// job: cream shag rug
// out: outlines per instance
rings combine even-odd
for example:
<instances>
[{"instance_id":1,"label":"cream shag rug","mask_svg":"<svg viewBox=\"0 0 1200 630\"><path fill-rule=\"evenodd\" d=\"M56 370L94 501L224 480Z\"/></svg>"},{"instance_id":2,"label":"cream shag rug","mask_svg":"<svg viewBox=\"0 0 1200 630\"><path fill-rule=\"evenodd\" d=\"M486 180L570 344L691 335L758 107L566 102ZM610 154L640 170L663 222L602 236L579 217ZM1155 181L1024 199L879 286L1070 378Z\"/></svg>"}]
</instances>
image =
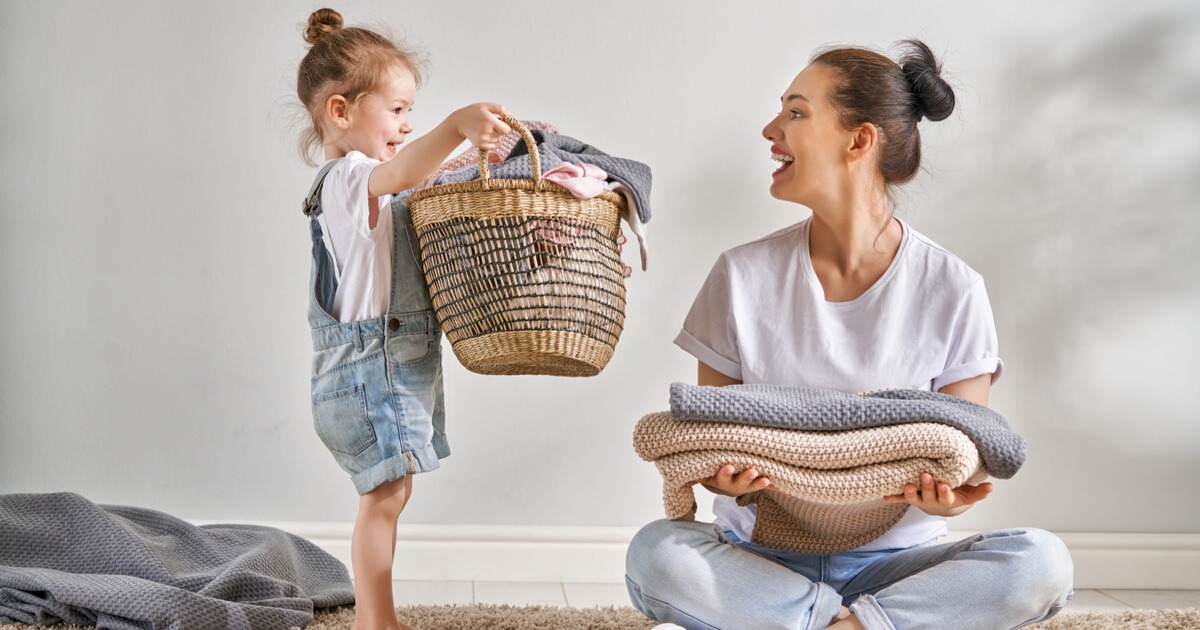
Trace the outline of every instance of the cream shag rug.
<instances>
[{"instance_id":1,"label":"cream shag rug","mask_svg":"<svg viewBox=\"0 0 1200 630\"><path fill-rule=\"evenodd\" d=\"M648 630L658 625L631 607L577 609L573 608L540 606L519 607L509 606L472 605L468 606L417 606L398 608L400 619L419 630ZM1038 630L1200 630L1200 609L1179 610L1145 610L1114 613L1063 613L1046 622L1028 628ZM353 607L320 612L306 630L348 630L352 627Z\"/></svg>"},{"instance_id":2,"label":"cream shag rug","mask_svg":"<svg viewBox=\"0 0 1200 630\"><path fill-rule=\"evenodd\" d=\"M421 630L648 630L657 625L630 607L579 609L575 608L540 606L518 607L512 606L469 605L465 606L415 606L398 608L398 614L403 621ZM1033 630L1200 630L1200 609L1181 609L1176 610L1144 610L1110 613L1063 613L1047 622L1028 627ZM318 610L313 622L305 630L350 630L353 620L353 607ZM22 630L28 626L0 624L0 630ZM53 627L62 630L87 630L78 626L58 625Z\"/></svg>"}]
</instances>

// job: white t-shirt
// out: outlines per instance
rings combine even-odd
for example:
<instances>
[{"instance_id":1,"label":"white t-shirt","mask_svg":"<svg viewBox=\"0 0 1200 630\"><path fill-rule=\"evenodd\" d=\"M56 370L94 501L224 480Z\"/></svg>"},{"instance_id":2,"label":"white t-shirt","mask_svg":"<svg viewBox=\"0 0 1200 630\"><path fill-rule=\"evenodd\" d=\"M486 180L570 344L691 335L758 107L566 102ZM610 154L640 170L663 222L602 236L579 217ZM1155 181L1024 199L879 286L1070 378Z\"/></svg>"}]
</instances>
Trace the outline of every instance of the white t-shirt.
<instances>
[{"instance_id":1,"label":"white t-shirt","mask_svg":"<svg viewBox=\"0 0 1200 630\"><path fill-rule=\"evenodd\" d=\"M321 206L328 229L340 275L331 315L339 322L344 323L379 317L387 313L390 300L393 235L392 216L390 205L392 194L374 198L368 197L368 182L371 171L381 163L353 150L329 171L324 181L321 197ZM375 227L370 228L370 213L373 207L379 212Z\"/></svg>"},{"instance_id":2,"label":"white t-shirt","mask_svg":"<svg viewBox=\"0 0 1200 630\"><path fill-rule=\"evenodd\" d=\"M675 343L710 367L741 382L824 388L853 393L889 388L936 390L950 383L990 373L994 383L1002 371L992 313L981 276L959 259L901 222L903 233L898 252L883 276L861 296L849 302L828 303L809 257L809 219L721 254L696 298ZM946 520L911 508L894 528L858 550L908 548L946 534ZM717 496L713 509L719 524L731 529L743 540L749 540L755 517L754 506L738 507L732 497Z\"/></svg>"}]
</instances>

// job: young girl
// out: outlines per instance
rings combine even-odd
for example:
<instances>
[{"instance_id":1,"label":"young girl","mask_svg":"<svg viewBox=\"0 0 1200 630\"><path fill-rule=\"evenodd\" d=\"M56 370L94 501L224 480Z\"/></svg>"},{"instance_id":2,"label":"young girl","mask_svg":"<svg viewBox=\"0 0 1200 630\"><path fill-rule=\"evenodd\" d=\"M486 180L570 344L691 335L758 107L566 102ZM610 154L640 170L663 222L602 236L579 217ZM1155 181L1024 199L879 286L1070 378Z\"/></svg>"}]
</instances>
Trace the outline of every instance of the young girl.
<instances>
[{"instance_id":1,"label":"young girl","mask_svg":"<svg viewBox=\"0 0 1200 630\"><path fill-rule=\"evenodd\" d=\"M991 386L1002 371L993 319L982 278L966 264L889 213L889 193L915 176L920 164L919 121L941 121L954 110L954 96L929 48L911 40L899 65L879 53L852 48L823 51L781 95L781 113L762 130L776 164L770 191L773 197L810 207L812 218L724 253L712 270L674 342L698 359L698 384L722 386L745 382L825 388L851 393L887 388L934 390L986 405ZM1064 543L1048 532L1030 528L985 532L948 545L934 543L946 530L946 521L989 495L991 484L953 488L926 473L902 494L884 499L911 505L903 519L880 538L854 550L824 555L793 553L748 543L757 517L753 506L739 507L733 497L772 487L758 471L727 466L712 477L698 480L717 495L714 524L664 520L649 524L632 539L627 556L627 586L635 607L669 627L888 630L919 628L1011 629L1048 618L1065 606L1071 594L1072 564Z\"/></svg>"},{"instance_id":2,"label":"young girl","mask_svg":"<svg viewBox=\"0 0 1200 630\"><path fill-rule=\"evenodd\" d=\"M426 135L401 148L412 129L409 116L420 75L417 60L388 39L362 28L342 28L342 16L329 8L311 14L304 39L312 46L298 67L298 96L312 118L303 145L306 161L320 147L326 160L304 204L315 242L309 313L314 349L312 392L315 430L341 466L349 473L361 499L352 540L356 603L355 628L409 628L395 618L391 579L397 520L411 493L413 474L433 470L450 451L445 437L439 330L420 267L407 206L396 194L419 184L465 139L482 148L493 149L510 128L494 115L507 113L501 105L480 103L457 110Z\"/></svg>"}]
</instances>

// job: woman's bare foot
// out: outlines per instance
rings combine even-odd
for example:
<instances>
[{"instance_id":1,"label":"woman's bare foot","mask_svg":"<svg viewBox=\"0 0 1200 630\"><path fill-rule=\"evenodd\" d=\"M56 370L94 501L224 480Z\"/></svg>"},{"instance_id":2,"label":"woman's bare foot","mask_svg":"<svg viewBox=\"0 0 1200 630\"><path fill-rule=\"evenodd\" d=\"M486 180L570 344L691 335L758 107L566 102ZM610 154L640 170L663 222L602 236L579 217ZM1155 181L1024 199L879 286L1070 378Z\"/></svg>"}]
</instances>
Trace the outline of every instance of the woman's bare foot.
<instances>
[{"instance_id":1,"label":"woman's bare foot","mask_svg":"<svg viewBox=\"0 0 1200 630\"><path fill-rule=\"evenodd\" d=\"M843 605L838 614L831 621L828 630L864 630L864 628L854 615Z\"/></svg>"}]
</instances>

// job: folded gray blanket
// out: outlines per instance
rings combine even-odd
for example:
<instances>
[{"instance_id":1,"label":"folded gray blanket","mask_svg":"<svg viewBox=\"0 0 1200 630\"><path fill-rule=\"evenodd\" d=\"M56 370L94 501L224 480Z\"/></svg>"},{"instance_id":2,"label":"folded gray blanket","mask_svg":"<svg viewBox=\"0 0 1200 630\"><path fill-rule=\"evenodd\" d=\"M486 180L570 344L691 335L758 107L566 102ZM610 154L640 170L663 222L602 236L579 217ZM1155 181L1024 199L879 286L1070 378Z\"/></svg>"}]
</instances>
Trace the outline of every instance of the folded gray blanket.
<instances>
[{"instance_id":1,"label":"folded gray blanket","mask_svg":"<svg viewBox=\"0 0 1200 630\"><path fill-rule=\"evenodd\" d=\"M192 525L167 514L142 508L97 505L74 493L0 495L0 622L43 626L61 622L117 629L276 629L307 625L313 618L313 609L354 603L353 589L344 564L308 541L277 529L250 525Z\"/></svg>"},{"instance_id":2,"label":"folded gray blanket","mask_svg":"<svg viewBox=\"0 0 1200 630\"><path fill-rule=\"evenodd\" d=\"M920 422L942 423L959 430L968 436L978 449L982 463L989 474L1000 479L1010 479L1025 461L1026 441L1011 430L1001 415L981 405L950 395L926 391L903 389L884 390L857 395L822 389L754 384L719 387L706 387L677 382L671 385L671 416L674 420L726 422L784 429L811 431L837 431Z\"/></svg>"},{"instance_id":3,"label":"folded gray blanket","mask_svg":"<svg viewBox=\"0 0 1200 630\"><path fill-rule=\"evenodd\" d=\"M592 164L603 169L610 178L628 186L634 195L641 223L649 223L651 215L649 201L652 179L651 171L648 165L632 160L613 156L573 138L538 130L531 130L538 147L540 169L543 173L563 162ZM531 163L525 141L521 139L502 163L489 167L490 177L497 179L532 179ZM480 179L478 163L440 176L436 181L436 185L474 181Z\"/></svg>"}]
</instances>

